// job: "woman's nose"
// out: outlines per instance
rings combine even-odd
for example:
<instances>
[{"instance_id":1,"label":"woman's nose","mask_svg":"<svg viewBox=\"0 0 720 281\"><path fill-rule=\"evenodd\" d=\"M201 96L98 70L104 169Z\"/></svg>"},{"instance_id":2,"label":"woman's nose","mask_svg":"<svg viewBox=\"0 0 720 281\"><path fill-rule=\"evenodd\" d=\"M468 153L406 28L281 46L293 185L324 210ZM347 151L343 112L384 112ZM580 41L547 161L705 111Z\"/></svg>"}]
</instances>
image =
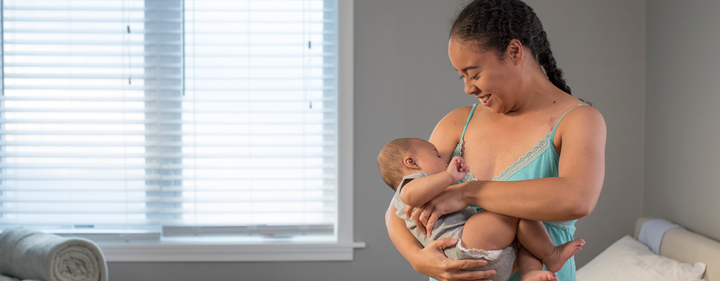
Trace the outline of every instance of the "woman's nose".
<instances>
[{"instance_id":1,"label":"woman's nose","mask_svg":"<svg viewBox=\"0 0 720 281\"><path fill-rule=\"evenodd\" d=\"M476 86L469 83L466 83L465 90L466 94L471 95L472 95L476 94L479 90Z\"/></svg>"}]
</instances>

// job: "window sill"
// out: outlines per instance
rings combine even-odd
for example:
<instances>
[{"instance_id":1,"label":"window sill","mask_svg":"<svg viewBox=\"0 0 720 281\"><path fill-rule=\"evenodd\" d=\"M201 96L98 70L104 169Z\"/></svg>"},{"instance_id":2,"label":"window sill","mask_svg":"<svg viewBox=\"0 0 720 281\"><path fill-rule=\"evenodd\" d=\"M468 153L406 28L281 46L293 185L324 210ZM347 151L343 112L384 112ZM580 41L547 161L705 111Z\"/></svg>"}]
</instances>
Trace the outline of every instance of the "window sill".
<instances>
[{"instance_id":1,"label":"window sill","mask_svg":"<svg viewBox=\"0 0 720 281\"><path fill-rule=\"evenodd\" d=\"M115 243L104 242L99 244L107 262L220 262L243 261L352 261L354 248L365 248L365 242L349 242L345 243L327 242L299 242L256 244L230 243L226 241L195 243L180 243L176 241L165 241L161 242Z\"/></svg>"}]
</instances>

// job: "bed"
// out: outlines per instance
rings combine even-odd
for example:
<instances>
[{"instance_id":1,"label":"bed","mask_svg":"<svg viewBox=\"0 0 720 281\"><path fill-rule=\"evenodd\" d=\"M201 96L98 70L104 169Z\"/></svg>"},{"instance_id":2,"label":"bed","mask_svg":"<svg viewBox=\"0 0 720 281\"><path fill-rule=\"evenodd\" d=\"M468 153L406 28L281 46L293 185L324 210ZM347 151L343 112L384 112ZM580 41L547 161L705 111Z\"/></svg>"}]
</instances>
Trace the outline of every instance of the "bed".
<instances>
[{"instance_id":1,"label":"bed","mask_svg":"<svg viewBox=\"0 0 720 281\"><path fill-rule=\"evenodd\" d=\"M655 245L639 242L638 238L647 242L648 233L652 233L654 229L647 226L660 221L671 224L669 221L644 217L637 220L633 237L628 235L617 241L588 263L577 271L577 281L613 280L647 280L688 281L697 280L720 281L720 242L711 239L683 228L664 229L661 233L654 233L658 239ZM653 250L659 251L659 255L655 254ZM647 222L646 229L641 231Z\"/></svg>"}]
</instances>

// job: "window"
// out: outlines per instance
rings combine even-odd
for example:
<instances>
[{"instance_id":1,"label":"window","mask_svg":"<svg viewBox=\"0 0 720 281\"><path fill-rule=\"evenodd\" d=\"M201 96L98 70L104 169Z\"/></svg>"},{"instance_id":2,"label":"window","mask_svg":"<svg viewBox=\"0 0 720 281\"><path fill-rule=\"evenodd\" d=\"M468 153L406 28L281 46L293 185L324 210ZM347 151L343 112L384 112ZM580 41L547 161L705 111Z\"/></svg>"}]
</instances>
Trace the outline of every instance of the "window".
<instances>
[{"instance_id":1,"label":"window","mask_svg":"<svg viewBox=\"0 0 720 281\"><path fill-rule=\"evenodd\" d=\"M2 91L0 115L0 228L25 225L64 235L82 235L99 242L109 260L245 260L237 250L262 252L276 242L321 245L328 249L309 259L344 259L363 244L352 242L352 111L351 0L241 0L225 1L161 0L4 0L2 8ZM305 246L298 246L298 256L308 257ZM191 253L189 259L176 253Z\"/></svg>"}]
</instances>

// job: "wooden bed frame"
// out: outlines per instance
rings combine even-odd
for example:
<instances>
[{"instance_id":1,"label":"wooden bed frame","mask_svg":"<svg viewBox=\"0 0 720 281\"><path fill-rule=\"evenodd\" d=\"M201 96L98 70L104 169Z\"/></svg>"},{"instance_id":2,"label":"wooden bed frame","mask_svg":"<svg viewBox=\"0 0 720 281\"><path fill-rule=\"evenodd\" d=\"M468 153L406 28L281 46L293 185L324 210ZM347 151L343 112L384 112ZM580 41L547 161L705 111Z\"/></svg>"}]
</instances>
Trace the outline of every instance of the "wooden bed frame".
<instances>
[{"instance_id":1,"label":"wooden bed frame","mask_svg":"<svg viewBox=\"0 0 720 281\"><path fill-rule=\"evenodd\" d=\"M683 229L671 229L666 232L663 238L660 250L660 255L668 257L682 262L689 263L701 262L705 263L707 267L704 278L709 281L720 281L720 242L711 239L696 233ZM634 236L637 240L642 225L644 222L655 218L643 217L636 221Z\"/></svg>"}]
</instances>

